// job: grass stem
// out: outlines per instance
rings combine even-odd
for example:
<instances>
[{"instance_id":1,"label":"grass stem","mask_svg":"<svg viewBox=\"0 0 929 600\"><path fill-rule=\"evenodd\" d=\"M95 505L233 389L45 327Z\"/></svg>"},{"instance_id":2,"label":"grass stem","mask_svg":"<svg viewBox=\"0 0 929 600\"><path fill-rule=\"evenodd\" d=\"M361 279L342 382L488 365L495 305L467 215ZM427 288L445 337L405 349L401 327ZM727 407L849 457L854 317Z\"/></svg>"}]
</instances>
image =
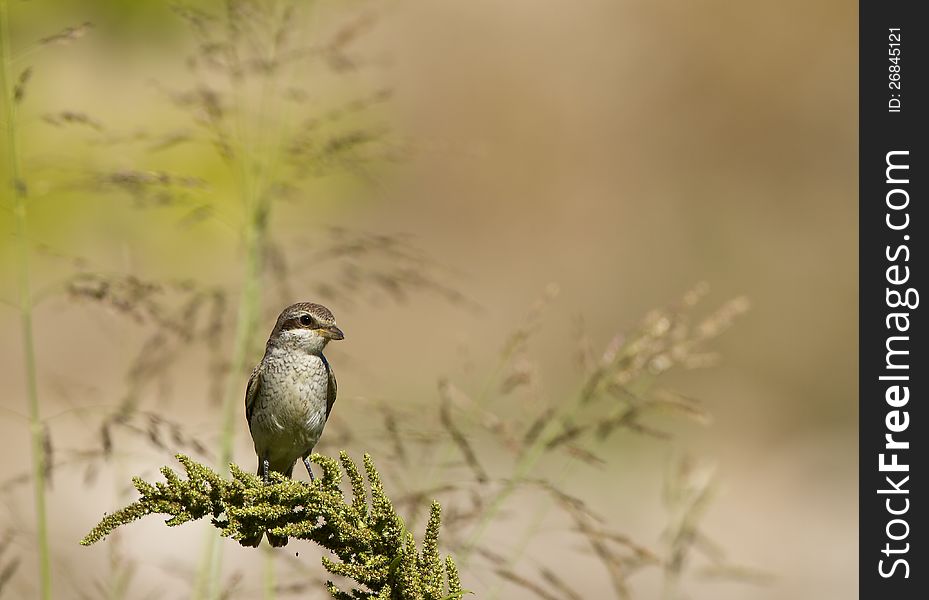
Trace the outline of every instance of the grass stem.
<instances>
[{"instance_id":1,"label":"grass stem","mask_svg":"<svg viewBox=\"0 0 929 600\"><path fill-rule=\"evenodd\" d=\"M276 581L275 574L275 551L269 546L264 547L264 557L263 600L275 600L276 595L275 592Z\"/></svg>"},{"instance_id":2,"label":"grass stem","mask_svg":"<svg viewBox=\"0 0 929 600\"><path fill-rule=\"evenodd\" d=\"M17 97L11 85L12 58L9 37L9 14L6 0L0 0L0 64L0 92L3 96L8 185L4 186L12 197L18 249L19 308L30 434L38 552L40 597L44 600L51 599L51 581L50 554L48 541L45 480L46 460L43 440L45 432L41 418L36 375L36 362L32 322L32 302L30 288L30 244L28 233L26 186L23 182L17 145L16 116Z\"/></svg>"}]
</instances>

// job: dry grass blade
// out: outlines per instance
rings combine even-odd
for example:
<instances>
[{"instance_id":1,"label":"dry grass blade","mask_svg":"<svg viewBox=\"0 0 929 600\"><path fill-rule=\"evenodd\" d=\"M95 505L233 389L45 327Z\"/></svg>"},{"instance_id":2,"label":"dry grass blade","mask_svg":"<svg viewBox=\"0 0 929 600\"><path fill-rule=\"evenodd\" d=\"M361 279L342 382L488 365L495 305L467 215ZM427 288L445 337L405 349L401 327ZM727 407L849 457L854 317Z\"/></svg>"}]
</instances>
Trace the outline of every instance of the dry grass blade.
<instances>
[{"instance_id":1,"label":"dry grass blade","mask_svg":"<svg viewBox=\"0 0 929 600\"><path fill-rule=\"evenodd\" d=\"M575 444L569 444L565 446L566 452L572 457L588 465L600 468L601 467L605 466L607 461L603 458L584 448Z\"/></svg>"},{"instance_id":2,"label":"dry grass blade","mask_svg":"<svg viewBox=\"0 0 929 600\"><path fill-rule=\"evenodd\" d=\"M599 530L590 524L588 515L584 511L580 510L575 502L562 501L558 503L567 513L571 517L580 533L587 539L594 553L607 570L616 597L622 600L627 600L631 597L626 580L626 574L621 557L613 552L605 542L602 535L599 535Z\"/></svg>"},{"instance_id":3,"label":"dry grass blade","mask_svg":"<svg viewBox=\"0 0 929 600\"><path fill-rule=\"evenodd\" d=\"M207 349L210 362L207 371L211 375L209 396L215 400L222 393L221 382L227 369L223 356L223 321L227 310L225 294L221 289L202 288L189 281L158 283L143 281L131 275L125 276L94 273L80 273L69 280L66 289L72 298L102 305L152 330L129 367L126 393L119 404L100 425L100 443L105 457L112 453L114 428L140 435L156 448L164 450L173 442L175 451L182 447L200 456L208 456L205 444L194 436L186 434L181 424L152 413L137 412L139 404L148 390L155 387L162 397L170 391L170 376L174 368L193 344L202 343ZM140 424L135 422L136 417L145 420Z\"/></svg>"},{"instance_id":4,"label":"dry grass blade","mask_svg":"<svg viewBox=\"0 0 929 600\"><path fill-rule=\"evenodd\" d=\"M564 507L568 506L573 510L589 519L600 523L604 523L605 519L590 508L582 499L568 493L558 488L548 480L542 479L526 480L524 483L540 487L552 496L558 504Z\"/></svg>"},{"instance_id":5,"label":"dry grass blade","mask_svg":"<svg viewBox=\"0 0 929 600\"><path fill-rule=\"evenodd\" d=\"M700 530L696 530L693 535L693 547L698 550L710 560L711 564L696 570L698 576L710 579L722 579L758 585L766 585L772 583L775 578L772 574L763 570L743 565L735 564L728 561L723 547L711 539Z\"/></svg>"},{"instance_id":6,"label":"dry grass blade","mask_svg":"<svg viewBox=\"0 0 929 600\"><path fill-rule=\"evenodd\" d=\"M96 182L98 188L104 190L114 190L127 193L135 202L137 206L144 207L166 206L175 204L189 199L189 195L192 190L203 190L206 186L205 181L196 177L169 173L164 171L123 169L111 172L105 172L98 175Z\"/></svg>"},{"instance_id":7,"label":"dry grass blade","mask_svg":"<svg viewBox=\"0 0 929 600\"><path fill-rule=\"evenodd\" d=\"M96 449L87 450L66 448L58 454L65 456L58 459L54 465L54 469L60 469L64 467L88 465L98 462L105 457L101 451ZM0 482L0 493L7 493L20 486L30 483L32 479L32 472L26 471L10 477Z\"/></svg>"},{"instance_id":8,"label":"dry grass blade","mask_svg":"<svg viewBox=\"0 0 929 600\"><path fill-rule=\"evenodd\" d=\"M583 600L582 596L571 586L561 578L554 572L542 566L539 570L542 578L550 585L559 591L563 598L570 600Z\"/></svg>"},{"instance_id":9,"label":"dry grass blade","mask_svg":"<svg viewBox=\"0 0 929 600\"><path fill-rule=\"evenodd\" d=\"M590 425L570 425L566 424L563 429L564 430L554 436L545 443L546 450L553 450L574 440L585 432L590 429Z\"/></svg>"},{"instance_id":10,"label":"dry grass blade","mask_svg":"<svg viewBox=\"0 0 929 600\"><path fill-rule=\"evenodd\" d=\"M678 585L693 549L704 548L711 557L719 556L718 548L705 539L701 545L701 535L699 531L699 523L710 503L714 489L713 467L685 457L670 466L670 474L666 479L664 495L666 504L670 514L670 520L665 535L668 545L668 554L665 562L665 584L672 592Z\"/></svg>"},{"instance_id":11,"label":"dry grass blade","mask_svg":"<svg viewBox=\"0 0 929 600\"><path fill-rule=\"evenodd\" d=\"M506 395L521 387L529 385L533 383L536 377L536 373L535 365L527 359L523 359L514 361L510 372L500 384L500 393Z\"/></svg>"},{"instance_id":12,"label":"dry grass blade","mask_svg":"<svg viewBox=\"0 0 929 600\"><path fill-rule=\"evenodd\" d=\"M54 460L52 439L50 430L47 424L43 424L42 445L45 458L44 465L44 476L50 488L52 483L53 470Z\"/></svg>"},{"instance_id":13,"label":"dry grass blade","mask_svg":"<svg viewBox=\"0 0 929 600\"><path fill-rule=\"evenodd\" d=\"M639 419L644 409L648 408L648 404L644 404L637 406L629 406L621 407L615 415L602 420L597 423L597 434L600 439L604 439L610 435L617 429L623 428L644 435L658 439L669 439L671 434L646 425L642 423Z\"/></svg>"},{"instance_id":14,"label":"dry grass blade","mask_svg":"<svg viewBox=\"0 0 929 600\"><path fill-rule=\"evenodd\" d=\"M408 465L408 457L404 441L399 431L397 418L392 408L386 405L381 405L381 409L384 419L384 427L393 449L393 455L404 466Z\"/></svg>"},{"instance_id":15,"label":"dry grass blade","mask_svg":"<svg viewBox=\"0 0 929 600\"><path fill-rule=\"evenodd\" d=\"M712 314L698 324L696 329L697 331L698 339L703 340L718 336L724 331L730 327L736 318L744 314L750 309L751 305L750 301L745 296L740 296L729 301Z\"/></svg>"},{"instance_id":16,"label":"dry grass blade","mask_svg":"<svg viewBox=\"0 0 929 600\"><path fill-rule=\"evenodd\" d=\"M66 291L72 299L101 303L116 311L141 323L148 317L152 317L151 308L155 302L155 297L164 294L164 287L160 284L143 281L133 276L112 276L103 274L86 272L75 275L66 284Z\"/></svg>"},{"instance_id":17,"label":"dry grass blade","mask_svg":"<svg viewBox=\"0 0 929 600\"><path fill-rule=\"evenodd\" d=\"M20 74L14 86L13 95L14 104L19 104L24 100L27 87L33 73L33 67L26 67Z\"/></svg>"},{"instance_id":18,"label":"dry grass blade","mask_svg":"<svg viewBox=\"0 0 929 600\"><path fill-rule=\"evenodd\" d=\"M173 452L178 449L183 449L205 459L212 460L214 456L205 443L192 434L187 432L183 423L167 419L155 413L133 409L127 412L117 412L106 419L101 428L102 456L109 456L113 450L113 430L118 429L144 441L156 450L164 452Z\"/></svg>"},{"instance_id":19,"label":"dry grass blade","mask_svg":"<svg viewBox=\"0 0 929 600\"><path fill-rule=\"evenodd\" d=\"M328 579L305 572L305 567L304 563L300 562L301 580L288 583L283 583L275 585L273 593L281 595L300 595L301 598L315 597L312 591L325 589Z\"/></svg>"},{"instance_id":20,"label":"dry grass blade","mask_svg":"<svg viewBox=\"0 0 929 600\"><path fill-rule=\"evenodd\" d=\"M596 361L593 346L593 342L587 330L585 322L582 316L578 316L575 321L576 339L576 344L574 353L575 357L575 363L579 367L581 372L589 372L595 368Z\"/></svg>"},{"instance_id":21,"label":"dry grass blade","mask_svg":"<svg viewBox=\"0 0 929 600\"><path fill-rule=\"evenodd\" d=\"M428 292L453 305L473 310L478 308L478 304L447 283L448 270L410 243L406 236L391 234L377 234L366 232L349 232L340 228L330 228L328 241L320 247L316 239L301 240L300 245L315 249L295 260L294 272L301 272L308 268L319 274L313 286L315 296L325 301L347 306L355 304L361 299L380 305L384 296L399 303L403 302L414 292Z\"/></svg>"},{"instance_id":22,"label":"dry grass blade","mask_svg":"<svg viewBox=\"0 0 929 600\"><path fill-rule=\"evenodd\" d=\"M661 563L661 558L648 548L636 542L626 535L608 531L599 531L595 533L605 539L629 548L633 553L636 559L643 563L657 565Z\"/></svg>"},{"instance_id":23,"label":"dry grass blade","mask_svg":"<svg viewBox=\"0 0 929 600\"><path fill-rule=\"evenodd\" d=\"M502 568L498 568L494 571L502 578L531 592L544 600L563 600L563 598L550 592L544 587L533 580L524 577L508 569Z\"/></svg>"},{"instance_id":24,"label":"dry grass blade","mask_svg":"<svg viewBox=\"0 0 929 600\"><path fill-rule=\"evenodd\" d=\"M527 429L523 439L523 447L529 447L533 445L538 437L554 416L556 412L554 408L549 407L538 416Z\"/></svg>"},{"instance_id":25,"label":"dry grass blade","mask_svg":"<svg viewBox=\"0 0 929 600\"><path fill-rule=\"evenodd\" d=\"M61 45L67 45L85 36L93 27L92 22L85 22L79 25L66 27L59 32L41 39L39 42L43 45L50 45L54 44Z\"/></svg>"},{"instance_id":26,"label":"dry grass blade","mask_svg":"<svg viewBox=\"0 0 929 600\"><path fill-rule=\"evenodd\" d=\"M424 489L409 492L397 498L395 502L398 506L408 504L415 508L418 505L427 500L437 497L442 494L458 490L459 486L452 484L443 484Z\"/></svg>"},{"instance_id":27,"label":"dry grass blade","mask_svg":"<svg viewBox=\"0 0 929 600\"><path fill-rule=\"evenodd\" d=\"M682 415L702 425L709 425L712 421L712 415L705 409L701 405L699 400L691 398L679 393L668 390L656 390L653 394L653 398L649 400L648 405L657 409L663 410L673 414Z\"/></svg>"},{"instance_id":28,"label":"dry grass blade","mask_svg":"<svg viewBox=\"0 0 929 600\"><path fill-rule=\"evenodd\" d=\"M225 581L219 594L219 600L227 600L236 596L240 585L244 576L241 571L235 571Z\"/></svg>"},{"instance_id":29,"label":"dry grass blade","mask_svg":"<svg viewBox=\"0 0 929 600\"><path fill-rule=\"evenodd\" d=\"M360 15L339 29L324 47L323 52L328 64L332 70L337 72L355 69L360 65L359 59L352 57L348 54L348 47L363 35L372 30L379 19L376 15L368 13Z\"/></svg>"},{"instance_id":30,"label":"dry grass blade","mask_svg":"<svg viewBox=\"0 0 929 600\"><path fill-rule=\"evenodd\" d=\"M504 564L508 562L506 557L484 546L475 547L475 552L492 564Z\"/></svg>"},{"instance_id":31,"label":"dry grass blade","mask_svg":"<svg viewBox=\"0 0 929 600\"><path fill-rule=\"evenodd\" d=\"M455 424L453 415L451 414L453 390L449 381L443 378L439 383L439 390L441 399L440 412L441 423L449 433L462 455L466 463L471 469L479 483L486 483L489 479L486 472L480 464L466 437Z\"/></svg>"},{"instance_id":32,"label":"dry grass blade","mask_svg":"<svg viewBox=\"0 0 929 600\"><path fill-rule=\"evenodd\" d=\"M20 564L20 560L18 557L13 559L5 565L3 567L0 571L0 594L2 594L7 584L12 578L16 572Z\"/></svg>"},{"instance_id":33,"label":"dry grass blade","mask_svg":"<svg viewBox=\"0 0 929 600\"><path fill-rule=\"evenodd\" d=\"M104 129L102 124L85 113L65 110L57 113L48 113L43 116L43 120L51 125L58 127L66 125L82 125L90 128L96 131L101 131Z\"/></svg>"},{"instance_id":34,"label":"dry grass blade","mask_svg":"<svg viewBox=\"0 0 929 600\"><path fill-rule=\"evenodd\" d=\"M6 551L13 539L14 533L11 529L7 529L0 538L0 559Z\"/></svg>"}]
</instances>

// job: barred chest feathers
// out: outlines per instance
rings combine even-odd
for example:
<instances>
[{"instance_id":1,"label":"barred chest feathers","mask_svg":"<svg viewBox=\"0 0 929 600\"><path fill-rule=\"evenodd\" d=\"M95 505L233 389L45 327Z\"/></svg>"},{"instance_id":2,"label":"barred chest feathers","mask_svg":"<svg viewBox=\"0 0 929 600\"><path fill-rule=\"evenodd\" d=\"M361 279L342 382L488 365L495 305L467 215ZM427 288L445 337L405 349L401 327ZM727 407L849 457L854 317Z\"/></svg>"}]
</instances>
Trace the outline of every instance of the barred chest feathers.
<instances>
[{"instance_id":1,"label":"barred chest feathers","mask_svg":"<svg viewBox=\"0 0 929 600\"><path fill-rule=\"evenodd\" d=\"M268 456L271 470L289 474L294 462L312 450L322 433L326 420L329 379L328 366L323 356L304 352L297 352L271 347L261 364L261 385L256 398L250 428L258 456Z\"/></svg>"}]
</instances>

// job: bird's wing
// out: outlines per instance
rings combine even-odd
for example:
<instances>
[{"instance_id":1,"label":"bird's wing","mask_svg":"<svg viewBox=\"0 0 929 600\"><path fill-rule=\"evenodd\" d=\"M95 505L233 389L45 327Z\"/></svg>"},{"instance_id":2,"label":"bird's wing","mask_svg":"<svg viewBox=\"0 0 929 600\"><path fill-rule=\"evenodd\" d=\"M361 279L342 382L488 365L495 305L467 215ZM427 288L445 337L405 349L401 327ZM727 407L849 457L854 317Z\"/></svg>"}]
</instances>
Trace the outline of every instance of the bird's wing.
<instances>
[{"instance_id":1,"label":"bird's wing","mask_svg":"<svg viewBox=\"0 0 929 600\"><path fill-rule=\"evenodd\" d=\"M251 418L255 403L261 387L261 374L260 370L261 364L260 362L253 370L248 382L245 397L245 408L247 423L251 426Z\"/></svg>"},{"instance_id":2,"label":"bird's wing","mask_svg":"<svg viewBox=\"0 0 929 600\"><path fill-rule=\"evenodd\" d=\"M326 359L322 358L327 371L328 377L327 403L326 412L326 418L328 418L337 396L337 381L333 370Z\"/></svg>"}]
</instances>

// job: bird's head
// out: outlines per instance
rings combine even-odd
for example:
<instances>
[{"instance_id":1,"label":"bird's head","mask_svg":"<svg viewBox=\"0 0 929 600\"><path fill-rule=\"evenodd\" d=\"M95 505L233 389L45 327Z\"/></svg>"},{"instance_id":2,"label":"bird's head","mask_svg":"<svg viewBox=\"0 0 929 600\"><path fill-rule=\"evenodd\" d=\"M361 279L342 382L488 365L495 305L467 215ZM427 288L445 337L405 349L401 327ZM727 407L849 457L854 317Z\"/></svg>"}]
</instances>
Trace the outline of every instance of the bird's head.
<instances>
[{"instance_id":1,"label":"bird's head","mask_svg":"<svg viewBox=\"0 0 929 600\"><path fill-rule=\"evenodd\" d=\"M302 302L290 306L284 309L280 315L268 341L269 346L303 351L308 353L320 354L330 340L344 340L344 333L336 326L334 317L329 309L319 304Z\"/></svg>"}]
</instances>

